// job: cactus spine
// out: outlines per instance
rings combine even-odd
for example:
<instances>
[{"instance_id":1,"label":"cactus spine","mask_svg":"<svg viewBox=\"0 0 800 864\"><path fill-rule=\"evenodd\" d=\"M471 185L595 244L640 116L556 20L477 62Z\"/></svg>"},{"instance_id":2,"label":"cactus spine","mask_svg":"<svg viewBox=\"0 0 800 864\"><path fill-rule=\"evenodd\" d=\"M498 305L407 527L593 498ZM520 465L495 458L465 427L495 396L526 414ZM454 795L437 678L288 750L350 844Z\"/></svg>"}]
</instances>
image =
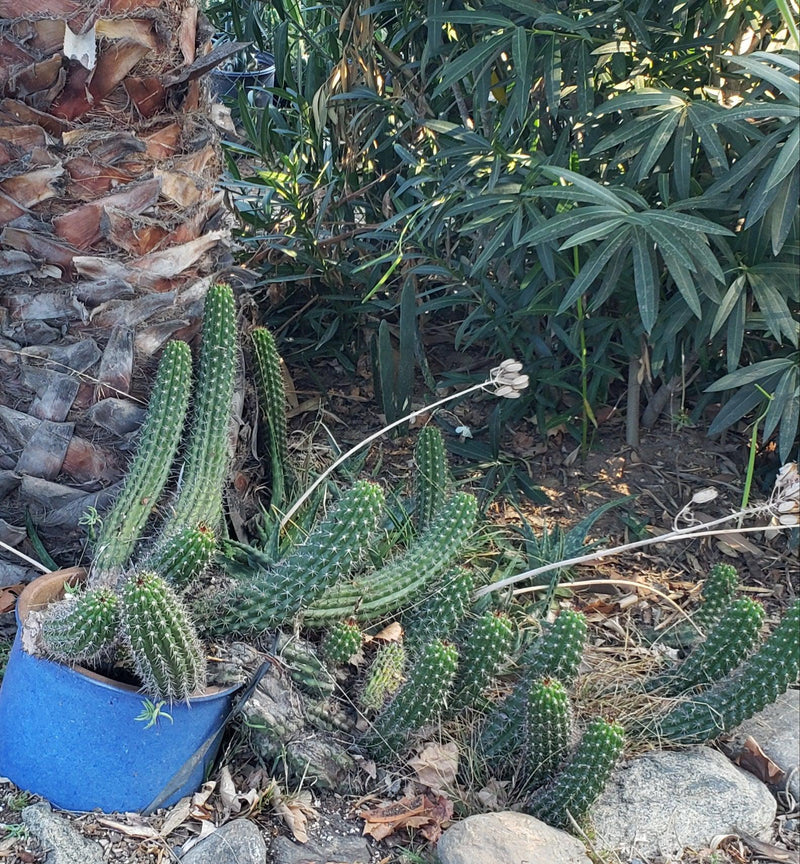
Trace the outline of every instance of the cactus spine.
<instances>
[{"instance_id":1,"label":"cactus spine","mask_svg":"<svg viewBox=\"0 0 800 864\"><path fill-rule=\"evenodd\" d=\"M591 723L583 735L575 753L564 768L555 778L551 785L534 794L526 810L532 815L549 824L562 829L571 827L573 820L580 824L603 789L622 752L624 741L624 733L621 726L598 718Z\"/></svg>"},{"instance_id":2,"label":"cactus spine","mask_svg":"<svg viewBox=\"0 0 800 864\"><path fill-rule=\"evenodd\" d=\"M403 618L405 644L412 650L436 638L444 638L453 634L462 620L470 604L474 581L470 572L462 569L450 574L437 585L435 591L418 607L410 611Z\"/></svg>"},{"instance_id":3,"label":"cactus spine","mask_svg":"<svg viewBox=\"0 0 800 864\"><path fill-rule=\"evenodd\" d=\"M380 711L384 706L389 698L394 695L403 683L406 660L406 652L404 646L398 642L390 642L380 647L376 653L368 673L362 690L359 697L359 706L365 713L372 713Z\"/></svg>"},{"instance_id":4,"label":"cactus spine","mask_svg":"<svg viewBox=\"0 0 800 864\"><path fill-rule=\"evenodd\" d=\"M585 645L587 628L585 617L580 613L565 608L549 630L536 641L521 659L522 675L514 690L488 716L480 736L482 751L490 762L498 760L505 762L513 758L522 745L522 732L528 697L532 683L538 679L551 676L568 684L576 674Z\"/></svg>"},{"instance_id":5,"label":"cactus spine","mask_svg":"<svg viewBox=\"0 0 800 864\"><path fill-rule=\"evenodd\" d=\"M525 723L525 754L523 783L525 788L534 788L548 781L565 758L569 748L571 729L571 713L568 695L562 684L554 679L545 679L534 682L528 695L527 712Z\"/></svg>"},{"instance_id":6,"label":"cactus spine","mask_svg":"<svg viewBox=\"0 0 800 864\"><path fill-rule=\"evenodd\" d=\"M664 717L651 723L658 738L678 743L704 743L733 728L771 703L796 680L800 669L800 600L794 600L782 620L758 651L751 655L737 671L718 682L699 696L678 705Z\"/></svg>"},{"instance_id":7,"label":"cactus spine","mask_svg":"<svg viewBox=\"0 0 800 864\"><path fill-rule=\"evenodd\" d=\"M334 624L328 631L322 644L321 649L324 658L331 666L345 665L360 649L362 644L362 634L358 624L352 621L341 621Z\"/></svg>"},{"instance_id":8,"label":"cactus spine","mask_svg":"<svg viewBox=\"0 0 800 864\"><path fill-rule=\"evenodd\" d=\"M240 580L225 603L225 610L217 626L227 632L260 632L288 621L300 610L303 604L311 602L327 587L349 573L362 554L369 537L377 527L383 509L384 494L378 485L367 481L357 481L342 497L336 506L312 530L304 542L271 568L256 573L253 577Z\"/></svg>"},{"instance_id":9,"label":"cactus spine","mask_svg":"<svg viewBox=\"0 0 800 864\"><path fill-rule=\"evenodd\" d=\"M738 582L738 575L736 570L733 566L726 564L716 564L710 571L701 592L703 602L699 609L694 613L693 622L706 631L717 622L733 599Z\"/></svg>"},{"instance_id":10,"label":"cactus spine","mask_svg":"<svg viewBox=\"0 0 800 864\"><path fill-rule=\"evenodd\" d=\"M284 380L281 370L281 360L272 334L265 328L255 328L251 334L255 364L255 372L258 401L262 419L266 426L268 447L271 461L271 501L278 507L284 496L285 470L288 460L288 445L286 415L286 397Z\"/></svg>"},{"instance_id":11,"label":"cactus spine","mask_svg":"<svg viewBox=\"0 0 800 864\"><path fill-rule=\"evenodd\" d=\"M454 645L435 640L423 648L410 672L406 683L375 721L365 740L366 747L379 758L389 760L403 749L410 734L432 720L444 705L458 666L458 655Z\"/></svg>"},{"instance_id":12,"label":"cactus spine","mask_svg":"<svg viewBox=\"0 0 800 864\"><path fill-rule=\"evenodd\" d=\"M417 439L414 456L417 469L416 492L416 511L418 531L422 531L428 527L446 499L449 480L444 441L441 433L435 426L426 426L420 432Z\"/></svg>"},{"instance_id":13,"label":"cactus spine","mask_svg":"<svg viewBox=\"0 0 800 864\"><path fill-rule=\"evenodd\" d=\"M194 691L203 687L205 679L205 657L186 611L176 594L161 577L151 571L141 571L130 576L122 587L120 601L120 617L123 636L135 669L147 692L156 698L171 701L188 698Z\"/></svg>"},{"instance_id":14,"label":"cactus spine","mask_svg":"<svg viewBox=\"0 0 800 864\"><path fill-rule=\"evenodd\" d=\"M71 595L62 603L52 605L42 620L42 641L47 653L57 660L73 662L90 662L106 654L116 640L118 632L118 598L112 589L102 586Z\"/></svg>"},{"instance_id":15,"label":"cactus spine","mask_svg":"<svg viewBox=\"0 0 800 864\"><path fill-rule=\"evenodd\" d=\"M333 620L352 617L359 621L370 621L389 613L394 613L411 602L433 581L450 566L471 533L477 513L477 499L466 493L456 493L441 509L427 531L414 542L403 555L374 572L345 584L340 584L328 589L304 611L304 623L311 627L325 626Z\"/></svg>"},{"instance_id":16,"label":"cactus spine","mask_svg":"<svg viewBox=\"0 0 800 864\"><path fill-rule=\"evenodd\" d=\"M94 555L90 585L113 584L130 557L143 528L166 482L175 455L187 408L191 381L191 356L187 343L176 341L169 343L163 352L154 384L146 417L140 431L137 450L122 489L111 510L104 518Z\"/></svg>"},{"instance_id":17,"label":"cactus spine","mask_svg":"<svg viewBox=\"0 0 800 864\"><path fill-rule=\"evenodd\" d=\"M763 623L764 611L762 605L748 598L740 598L732 603L712 628L704 643L696 647L686 659L676 667L645 682L645 691L661 690L666 695L677 695L694 687L705 687L725 677L741 663L757 642L759 631Z\"/></svg>"},{"instance_id":18,"label":"cactus spine","mask_svg":"<svg viewBox=\"0 0 800 864\"><path fill-rule=\"evenodd\" d=\"M458 675L454 685L454 696L450 703L451 710L458 710L475 704L502 664L506 660L514 639L514 627L506 614L489 611L471 623L462 649Z\"/></svg>"}]
</instances>

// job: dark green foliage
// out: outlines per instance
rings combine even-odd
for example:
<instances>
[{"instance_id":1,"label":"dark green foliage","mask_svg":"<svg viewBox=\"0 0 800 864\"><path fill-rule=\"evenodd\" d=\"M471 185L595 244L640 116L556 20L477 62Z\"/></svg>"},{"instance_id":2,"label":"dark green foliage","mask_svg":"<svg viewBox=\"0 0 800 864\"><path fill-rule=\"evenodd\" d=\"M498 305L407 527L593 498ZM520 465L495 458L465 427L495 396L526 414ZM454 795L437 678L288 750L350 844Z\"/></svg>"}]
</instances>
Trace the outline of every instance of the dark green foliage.
<instances>
[{"instance_id":1,"label":"dark green foliage","mask_svg":"<svg viewBox=\"0 0 800 864\"><path fill-rule=\"evenodd\" d=\"M362 643L362 633L357 623L350 621L344 621L333 624L326 634L321 647L322 655L328 663L335 666L345 664L360 650Z\"/></svg>"},{"instance_id":2,"label":"dark green foliage","mask_svg":"<svg viewBox=\"0 0 800 864\"><path fill-rule=\"evenodd\" d=\"M120 621L123 638L135 670L147 693L155 698L171 702L175 700L186 699L195 691L205 685L205 656L187 612L175 593L161 577L151 571L141 571L130 576L122 586L120 600Z\"/></svg>"},{"instance_id":3,"label":"dark green foliage","mask_svg":"<svg viewBox=\"0 0 800 864\"><path fill-rule=\"evenodd\" d=\"M764 616L764 611L761 604L748 598L741 598L732 602L711 629L705 642L697 646L683 662L673 669L645 681L645 689L649 691L658 690L667 695L677 695L694 687L706 687L722 679L740 664L756 644Z\"/></svg>"},{"instance_id":4,"label":"dark green foliage","mask_svg":"<svg viewBox=\"0 0 800 864\"><path fill-rule=\"evenodd\" d=\"M524 749L524 764L520 781L523 789L536 788L549 780L567 756L571 733L571 709L567 693L563 685L554 679L547 678L533 683L528 694L527 709L524 725L525 744Z\"/></svg>"},{"instance_id":5,"label":"dark green foliage","mask_svg":"<svg viewBox=\"0 0 800 864\"><path fill-rule=\"evenodd\" d=\"M414 458L417 472L416 477L416 516L418 532L424 530L430 523L446 499L449 482L449 474L443 436L440 430L431 424L419 431L415 447Z\"/></svg>"},{"instance_id":6,"label":"dark green foliage","mask_svg":"<svg viewBox=\"0 0 800 864\"><path fill-rule=\"evenodd\" d=\"M69 662L83 662L92 661L108 653L118 637L118 599L114 590L104 587L79 591L69 596L64 603L51 605L42 620L42 641L47 653L56 659Z\"/></svg>"},{"instance_id":7,"label":"dark green foliage","mask_svg":"<svg viewBox=\"0 0 800 864\"><path fill-rule=\"evenodd\" d=\"M454 711L475 706L480 696L503 664L507 661L514 638L515 628L509 617L503 613L489 611L469 623L462 643L459 648L460 659L459 670L454 686L454 694L448 706Z\"/></svg>"},{"instance_id":8,"label":"dark green foliage","mask_svg":"<svg viewBox=\"0 0 800 864\"><path fill-rule=\"evenodd\" d=\"M408 680L389 704L375 720L364 741L366 748L377 757L389 762L402 751L410 735L423 725L431 721L444 706L457 669L459 655L454 645L435 640L424 647L408 672Z\"/></svg>"},{"instance_id":9,"label":"dark green foliage","mask_svg":"<svg viewBox=\"0 0 800 864\"><path fill-rule=\"evenodd\" d=\"M771 703L796 680L800 669L800 600L795 600L789 608L780 623L761 647L744 662L740 668L699 695L680 703L662 718L654 718L644 731L646 735L677 743L702 743L713 739L730 730Z\"/></svg>"},{"instance_id":10,"label":"dark green foliage","mask_svg":"<svg viewBox=\"0 0 800 864\"><path fill-rule=\"evenodd\" d=\"M572 819L580 825L594 802L602 792L611 773L621 755L624 743L624 733L621 726L598 718L587 727L575 752L567 764L556 776L552 784L533 795L526 808L531 815L555 827L567 829L572 827Z\"/></svg>"},{"instance_id":11,"label":"dark green foliage","mask_svg":"<svg viewBox=\"0 0 800 864\"><path fill-rule=\"evenodd\" d=\"M466 493L456 493L443 506L427 531L411 544L405 552L379 569L346 583L340 583L324 592L317 601L304 608L303 621L307 626L316 627L324 626L333 620L352 617L359 621L375 621L383 615L397 613L413 602L438 577L449 568L472 532L477 513L477 504L474 497Z\"/></svg>"},{"instance_id":12,"label":"dark green foliage","mask_svg":"<svg viewBox=\"0 0 800 864\"><path fill-rule=\"evenodd\" d=\"M286 622L313 602L327 588L346 576L363 555L366 544L376 528L383 512L384 496L379 485L366 481L357 481L342 497L326 516L314 526L306 539L275 564L238 580L222 604L222 614L213 624L214 628L223 632L261 632Z\"/></svg>"},{"instance_id":13,"label":"dark green foliage","mask_svg":"<svg viewBox=\"0 0 800 864\"><path fill-rule=\"evenodd\" d=\"M409 611L403 616L404 642L411 652L432 639L452 636L464 617L471 602L474 580L470 571L461 569L447 575L436 587L434 591L417 607Z\"/></svg>"},{"instance_id":14,"label":"dark green foliage","mask_svg":"<svg viewBox=\"0 0 800 864\"><path fill-rule=\"evenodd\" d=\"M394 695L403 683L406 663L406 652L402 643L398 642L389 642L379 647L369 669L362 689L359 696L359 706L364 712L369 713L380 711L384 706L389 698Z\"/></svg>"},{"instance_id":15,"label":"dark green foliage","mask_svg":"<svg viewBox=\"0 0 800 864\"><path fill-rule=\"evenodd\" d=\"M255 375L261 421L266 431L265 436L271 462L271 501L274 506L280 506L284 498L285 476L288 465L288 447L285 385L281 367L281 359L278 353L274 338L267 328L255 328L251 334L255 364Z\"/></svg>"},{"instance_id":16,"label":"dark green foliage","mask_svg":"<svg viewBox=\"0 0 800 864\"><path fill-rule=\"evenodd\" d=\"M489 764L507 765L515 758L523 743L523 730L528 698L532 684L539 679L553 677L566 684L571 682L577 672L585 645L587 628L585 617L580 613L564 608L550 629L541 636L523 655L520 661L520 677L512 692L489 713L480 734L480 751Z\"/></svg>"},{"instance_id":17,"label":"dark green foliage","mask_svg":"<svg viewBox=\"0 0 800 864\"><path fill-rule=\"evenodd\" d=\"M702 604L694 614L693 621L703 629L708 630L716 623L733 600L739 580L736 568L731 565L721 563L714 566L711 570L701 590Z\"/></svg>"},{"instance_id":18,"label":"dark green foliage","mask_svg":"<svg viewBox=\"0 0 800 864\"><path fill-rule=\"evenodd\" d=\"M152 390L146 418L140 430L136 453L122 488L110 512L105 515L95 549L90 578L90 584L114 583L121 570L128 561L165 484L176 452L188 403L191 380L191 356L187 343L175 341L168 344L164 350Z\"/></svg>"}]
</instances>

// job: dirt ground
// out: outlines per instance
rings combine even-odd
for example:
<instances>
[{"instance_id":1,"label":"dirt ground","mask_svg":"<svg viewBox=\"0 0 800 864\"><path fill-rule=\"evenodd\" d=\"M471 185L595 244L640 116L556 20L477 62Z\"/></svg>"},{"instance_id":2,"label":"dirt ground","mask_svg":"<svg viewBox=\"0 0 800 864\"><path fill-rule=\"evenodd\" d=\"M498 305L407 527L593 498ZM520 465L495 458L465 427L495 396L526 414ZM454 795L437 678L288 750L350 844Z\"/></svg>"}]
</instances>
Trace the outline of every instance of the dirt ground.
<instances>
[{"instance_id":1,"label":"dirt ground","mask_svg":"<svg viewBox=\"0 0 800 864\"><path fill-rule=\"evenodd\" d=\"M712 502L694 508L694 517L701 523L737 510L741 499L747 440L734 435L725 442L711 442L700 430L663 424L645 435L637 452L624 446L624 421L612 415L605 420L585 460L576 450L576 442L559 429L543 440L534 426L525 423L506 431L507 452L527 467L529 479L546 493L549 504L522 503L521 512L534 528L574 525L602 504L630 494L634 499L608 512L591 531L591 537L605 536L611 546L670 529L676 515L698 490L711 487L719 494ZM741 534L655 546L576 568L575 581L603 581L562 592L560 600L586 612L592 630L583 679L577 683L578 712L593 710L603 679L639 674L652 656L641 633L662 630L682 619L677 607L689 610L697 600L700 582L713 564L723 560L738 567L744 591L765 603L769 624L800 591L797 557L784 535L767 541L762 534ZM391 798L381 774L364 797L334 797L277 777L277 787L236 736L225 751L205 798L174 812L146 818L128 814L71 816L78 829L107 848L107 860L127 864L153 864L175 859L174 850L232 817L248 815L261 827L266 838L299 830L305 813L310 838L338 833L360 833L365 823L356 813ZM379 423L370 393L355 386L329 391L324 402L311 384L297 383L291 440L297 457L323 464L329 451L323 423L343 449ZM788 857L765 858L740 838L724 838L717 849L698 850L685 858L686 864L737 864L767 860L796 861L799 837L786 829L798 816L796 803L793 811L780 812L772 840ZM20 810L34 799L0 780L0 861L40 864L45 858L20 826ZM406 437L384 440L374 447L364 468L392 487L409 479L414 430ZM260 479L257 464L245 454L236 467L232 515L234 529L246 536ZM423 864L431 859L432 847L416 831L401 831L374 847L375 863ZM487 504L486 517L499 532L511 534L521 515L500 498ZM754 499L765 497L775 468L768 453L759 462ZM459 419L479 430L487 405L480 400L458 408ZM468 478L481 472L464 461L453 460L458 475ZM414 788L411 773L394 784L395 796ZM616 583L612 580L636 581L640 587ZM9 614L0 623L10 633ZM669 600L643 586L652 586Z\"/></svg>"}]
</instances>

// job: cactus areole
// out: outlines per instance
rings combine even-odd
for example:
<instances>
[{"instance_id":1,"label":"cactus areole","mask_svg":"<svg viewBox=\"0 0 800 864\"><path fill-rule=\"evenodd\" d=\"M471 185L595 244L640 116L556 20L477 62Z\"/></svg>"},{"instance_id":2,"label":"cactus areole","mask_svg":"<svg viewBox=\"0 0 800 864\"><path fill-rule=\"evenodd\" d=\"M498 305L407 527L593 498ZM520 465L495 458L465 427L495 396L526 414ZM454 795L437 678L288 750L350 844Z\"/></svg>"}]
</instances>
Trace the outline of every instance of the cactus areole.
<instances>
[{"instance_id":1,"label":"cactus areole","mask_svg":"<svg viewBox=\"0 0 800 864\"><path fill-rule=\"evenodd\" d=\"M204 694L168 704L148 702L135 686L123 684L77 665L69 666L28 653L30 612L41 609L63 594L64 584L79 584L86 574L77 567L41 576L26 587L17 603L18 629L0 691L0 776L9 778L22 789L44 797L60 808L77 811L142 811L167 792L160 806L169 806L198 789L213 758L237 687L208 688Z\"/></svg>"}]
</instances>

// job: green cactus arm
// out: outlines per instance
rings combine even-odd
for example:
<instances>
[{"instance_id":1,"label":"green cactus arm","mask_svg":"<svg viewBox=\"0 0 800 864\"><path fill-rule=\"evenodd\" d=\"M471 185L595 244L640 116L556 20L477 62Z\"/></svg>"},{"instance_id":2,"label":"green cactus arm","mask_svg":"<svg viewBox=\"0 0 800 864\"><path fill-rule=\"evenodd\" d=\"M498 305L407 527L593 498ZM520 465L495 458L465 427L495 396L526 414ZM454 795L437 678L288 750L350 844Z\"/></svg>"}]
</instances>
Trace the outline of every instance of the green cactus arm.
<instances>
[{"instance_id":1,"label":"green cactus arm","mask_svg":"<svg viewBox=\"0 0 800 864\"><path fill-rule=\"evenodd\" d=\"M418 531L423 531L428 527L446 500L449 483L448 469L444 441L441 431L434 426L423 427L418 436L414 453L414 457L417 470L416 483L416 514Z\"/></svg>"},{"instance_id":2,"label":"green cactus arm","mask_svg":"<svg viewBox=\"0 0 800 864\"><path fill-rule=\"evenodd\" d=\"M471 597L474 586L474 580L471 573L463 568L446 575L435 587L432 593L423 600L418 607L410 609L401 619L404 630L404 640L408 649L413 651L435 638L443 638L451 636L456 630L464 617L471 603Z\"/></svg>"},{"instance_id":3,"label":"green cactus arm","mask_svg":"<svg viewBox=\"0 0 800 864\"><path fill-rule=\"evenodd\" d=\"M373 621L389 613L397 612L414 600L428 585L449 568L471 533L477 513L477 503L473 495L457 492L442 508L428 530L408 548L405 553L378 570L358 579L328 589L303 611L303 623L310 627L324 627L333 620L350 617L363 622Z\"/></svg>"},{"instance_id":4,"label":"green cactus arm","mask_svg":"<svg viewBox=\"0 0 800 864\"><path fill-rule=\"evenodd\" d=\"M712 627L705 641L694 649L684 661L674 668L643 682L648 693L658 689L666 695L677 695L695 687L706 687L725 677L741 663L757 643L759 632L764 620L763 605L749 598L740 598L732 603Z\"/></svg>"},{"instance_id":5,"label":"green cactus arm","mask_svg":"<svg viewBox=\"0 0 800 864\"><path fill-rule=\"evenodd\" d=\"M255 328L251 334L255 364L255 374L259 408L267 433L267 441L271 462L271 500L273 506L279 506L284 499L285 472L288 465L288 447L285 386L281 368L281 359L278 353L274 338L267 328Z\"/></svg>"},{"instance_id":6,"label":"green cactus arm","mask_svg":"<svg viewBox=\"0 0 800 864\"><path fill-rule=\"evenodd\" d=\"M152 571L140 571L131 575L122 586L120 597L120 622L123 638L135 670L143 685L144 692L152 698L170 702L185 699L205 686L205 656L186 610L177 595L163 579Z\"/></svg>"},{"instance_id":7,"label":"green cactus arm","mask_svg":"<svg viewBox=\"0 0 800 864\"><path fill-rule=\"evenodd\" d=\"M456 646L435 640L423 649L413 667L409 670L408 679L392 701L375 720L364 741L366 748L379 758L389 762L405 745L409 736L423 725L431 721L444 706L458 665L458 656Z\"/></svg>"},{"instance_id":8,"label":"green cactus arm","mask_svg":"<svg viewBox=\"0 0 800 864\"><path fill-rule=\"evenodd\" d=\"M568 696L563 684L553 679L544 679L533 683L528 695L527 712L525 726L525 748L521 789L536 788L551 778L568 753L571 734L571 710Z\"/></svg>"},{"instance_id":9,"label":"green cactus arm","mask_svg":"<svg viewBox=\"0 0 800 864\"><path fill-rule=\"evenodd\" d=\"M575 753L551 784L535 794L525 808L528 813L555 827L566 829L572 828L573 821L580 825L584 820L591 806L602 792L622 752L624 744L624 733L621 725L598 718L590 724L583 735Z\"/></svg>"},{"instance_id":10,"label":"green cactus arm","mask_svg":"<svg viewBox=\"0 0 800 864\"><path fill-rule=\"evenodd\" d=\"M164 349L152 390L146 416L139 433L137 449L121 491L109 512L104 518L96 546L90 577L90 585L112 582L127 562L165 484L176 452L188 403L191 380L191 356L187 343L172 341Z\"/></svg>"},{"instance_id":11,"label":"green cactus arm","mask_svg":"<svg viewBox=\"0 0 800 864\"><path fill-rule=\"evenodd\" d=\"M118 597L111 588L101 587L84 590L49 606L43 614L41 636L46 653L61 662L91 662L109 654L118 636Z\"/></svg>"},{"instance_id":12,"label":"green cactus arm","mask_svg":"<svg viewBox=\"0 0 800 864\"><path fill-rule=\"evenodd\" d=\"M739 580L736 568L731 565L721 563L715 565L710 571L701 591L702 604L692 617L693 622L706 631L710 629L722 615L733 600Z\"/></svg>"},{"instance_id":13,"label":"green cactus arm","mask_svg":"<svg viewBox=\"0 0 800 864\"><path fill-rule=\"evenodd\" d=\"M221 518L223 488L228 466L230 442L230 422L236 360L235 302L230 285L216 284L209 287L204 306L199 367L181 488L171 516L161 533L165 538L185 526L205 524L214 530Z\"/></svg>"},{"instance_id":14,"label":"green cactus arm","mask_svg":"<svg viewBox=\"0 0 800 864\"><path fill-rule=\"evenodd\" d=\"M327 587L348 574L361 557L369 538L377 527L384 505L384 494L379 486L369 481L357 481L322 520L315 525L306 540L275 565L237 582L223 605L224 609L215 626L223 632L261 632L289 621L306 603L313 602Z\"/></svg>"},{"instance_id":15,"label":"green cactus arm","mask_svg":"<svg viewBox=\"0 0 800 864\"><path fill-rule=\"evenodd\" d=\"M451 711L457 711L467 707L473 707L502 665L506 661L514 639L514 627L508 616L502 613L489 611L472 622L463 646L460 650L461 659L458 675L454 685L454 694L449 706Z\"/></svg>"},{"instance_id":16,"label":"green cactus arm","mask_svg":"<svg viewBox=\"0 0 800 864\"><path fill-rule=\"evenodd\" d=\"M353 656L361 649L363 636L360 628L356 622L348 620L334 623L327 632L321 646L321 652L327 663L333 666L339 666L348 663Z\"/></svg>"},{"instance_id":17,"label":"green cactus arm","mask_svg":"<svg viewBox=\"0 0 800 864\"><path fill-rule=\"evenodd\" d=\"M358 697L358 703L361 710L367 713L379 712L385 705L388 699L396 693L405 680L406 652L402 642L390 642L379 647L376 653Z\"/></svg>"},{"instance_id":18,"label":"green cactus arm","mask_svg":"<svg viewBox=\"0 0 800 864\"><path fill-rule=\"evenodd\" d=\"M174 534L169 534L158 542L152 554L146 558L143 566L158 573L176 589L183 589L211 564L216 549L217 539L213 530L204 523L180 527Z\"/></svg>"},{"instance_id":19,"label":"green cactus arm","mask_svg":"<svg viewBox=\"0 0 800 864\"><path fill-rule=\"evenodd\" d=\"M770 704L796 680L800 671L800 599L793 602L774 631L758 650L754 653L732 674L726 677L701 694L679 704L664 716L639 725L638 731L645 736L686 744L706 742L735 727Z\"/></svg>"}]
</instances>

